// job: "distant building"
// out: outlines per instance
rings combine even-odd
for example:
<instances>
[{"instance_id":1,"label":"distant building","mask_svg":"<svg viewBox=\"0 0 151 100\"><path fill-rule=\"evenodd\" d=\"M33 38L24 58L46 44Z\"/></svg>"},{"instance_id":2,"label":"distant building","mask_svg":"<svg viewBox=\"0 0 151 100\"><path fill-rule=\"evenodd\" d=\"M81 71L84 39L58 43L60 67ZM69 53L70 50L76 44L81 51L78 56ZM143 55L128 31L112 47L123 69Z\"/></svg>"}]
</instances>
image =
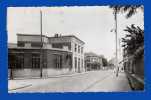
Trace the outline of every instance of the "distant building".
<instances>
[{"instance_id":1,"label":"distant building","mask_svg":"<svg viewBox=\"0 0 151 100\"><path fill-rule=\"evenodd\" d=\"M89 53L85 53L85 69L88 71L94 70L98 70L102 69L103 64L102 61L102 56L100 56L94 53L90 52Z\"/></svg>"},{"instance_id":2,"label":"distant building","mask_svg":"<svg viewBox=\"0 0 151 100\"><path fill-rule=\"evenodd\" d=\"M114 57L113 59L112 57L109 61L109 65L112 66L116 66L116 58Z\"/></svg>"},{"instance_id":3,"label":"distant building","mask_svg":"<svg viewBox=\"0 0 151 100\"><path fill-rule=\"evenodd\" d=\"M84 67L84 55L83 51L84 47L84 42L75 36L74 35L62 36L57 34L53 37L48 37L44 35L42 37L42 43L41 40L41 35L17 34L17 44L8 43L8 56L9 62L8 60L9 66L9 77L12 78L23 78L27 77L28 78L35 77L39 77L42 71L42 76L45 77L50 77L48 76L63 74L73 72L81 72L85 70Z\"/></svg>"}]
</instances>

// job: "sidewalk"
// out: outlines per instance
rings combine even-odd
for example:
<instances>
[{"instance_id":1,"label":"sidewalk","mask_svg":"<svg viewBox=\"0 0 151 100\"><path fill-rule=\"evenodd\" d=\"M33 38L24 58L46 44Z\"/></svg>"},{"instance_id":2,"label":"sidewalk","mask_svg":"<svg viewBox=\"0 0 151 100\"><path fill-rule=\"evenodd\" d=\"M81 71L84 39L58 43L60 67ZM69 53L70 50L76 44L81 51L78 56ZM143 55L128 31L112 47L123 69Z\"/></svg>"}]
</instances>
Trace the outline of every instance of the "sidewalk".
<instances>
[{"instance_id":1,"label":"sidewalk","mask_svg":"<svg viewBox=\"0 0 151 100\"><path fill-rule=\"evenodd\" d=\"M123 92L132 91L129 84L128 80L125 73L124 72L120 72L118 77L116 77L115 73L114 73L108 77L103 80L101 80L92 86L88 88L85 90L83 91L86 92Z\"/></svg>"},{"instance_id":2,"label":"sidewalk","mask_svg":"<svg viewBox=\"0 0 151 100\"><path fill-rule=\"evenodd\" d=\"M92 71L90 72L76 73L63 75L53 76L49 78L43 78L31 79L9 80L9 85L8 87L10 92L14 90L15 93L16 89L18 91L40 91L38 90L45 91L70 91L87 92L120 92L131 91L127 77L125 73L123 72L119 73L119 75L120 76L116 77L114 72L113 74L113 71L97 71L95 72ZM67 87L70 86L72 87ZM75 77L72 77L73 76Z\"/></svg>"},{"instance_id":3,"label":"sidewalk","mask_svg":"<svg viewBox=\"0 0 151 100\"><path fill-rule=\"evenodd\" d=\"M8 83L8 91L19 89L31 86L33 85L28 81L24 80L20 81L22 80L18 81L20 80L9 80Z\"/></svg>"},{"instance_id":4,"label":"sidewalk","mask_svg":"<svg viewBox=\"0 0 151 100\"><path fill-rule=\"evenodd\" d=\"M51 81L48 79L53 78L67 77L71 77L74 76L89 73L87 72L84 72L80 73L70 73L66 74L56 75L45 78L46 77L42 78L36 78L38 77L29 79L24 79L20 78L12 80L8 80L8 90L10 91L24 88L29 87L33 85L42 84L46 83L46 81ZM40 81L43 80L45 81Z\"/></svg>"}]
</instances>

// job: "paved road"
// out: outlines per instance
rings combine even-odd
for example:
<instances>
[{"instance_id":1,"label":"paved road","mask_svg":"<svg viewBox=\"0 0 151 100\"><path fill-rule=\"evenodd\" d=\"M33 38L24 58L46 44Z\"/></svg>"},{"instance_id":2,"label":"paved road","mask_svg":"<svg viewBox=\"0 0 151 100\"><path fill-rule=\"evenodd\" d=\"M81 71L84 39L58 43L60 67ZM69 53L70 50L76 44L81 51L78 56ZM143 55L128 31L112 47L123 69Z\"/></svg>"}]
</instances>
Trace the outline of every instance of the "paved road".
<instances>
[{"instance_id":1,"label":"paved road","mask_svg":"<svg viewBox=\"0 0 151 100\"><path fill-rule=\"evenodd\" d=\"M40 79L35 79L31 81L33 83L32 86L26 87L27 88L18 89L10 92L83 92L92 91L93 93L93 88L95 92L96 91L96 87L98 92L99 91L103 91L102 90L98 90L99 88L98 88L98 84L100 84L103 82L104 82L104 83L102 84L106 84L108 81L106 79L107 79L111 80L109 78L114 75L112 70L108 70L106 71L93 71L86 73L77 75L62 77L56 78ZM125 83L123 84L127 84L129 83ZM102 86L99 85L99 86L100 87ZM105 80L107 81L105 82L104 81L106 81ZM103 85L101 85L103 86L105 85ZM106 87L107 89L107 86ZM127 87L126 88L127 90Z\"/></svg>"}]
</instances>

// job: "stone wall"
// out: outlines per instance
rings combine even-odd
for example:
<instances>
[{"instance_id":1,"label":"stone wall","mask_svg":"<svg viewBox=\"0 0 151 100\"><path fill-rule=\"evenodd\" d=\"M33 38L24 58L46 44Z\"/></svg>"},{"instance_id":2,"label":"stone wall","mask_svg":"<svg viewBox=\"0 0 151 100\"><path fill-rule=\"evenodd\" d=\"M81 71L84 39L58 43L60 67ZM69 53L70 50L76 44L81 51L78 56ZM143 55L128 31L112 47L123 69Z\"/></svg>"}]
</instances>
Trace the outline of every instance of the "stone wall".
<instances>
[{"instance_id":1,"label":"stone wall","mask_svg":"<svg viewBox=\"0 0 151 100\"><path fill-rule=\"evenodd\" d=\"M144 56L143 56L139 58L138 57L135 61L131 60L128 60L130 61L126 63L125 65L126 69L125 67L127 75L127 76L129 80L130 85L133 90L144 90Z\"/></svg>"}]
</instances>

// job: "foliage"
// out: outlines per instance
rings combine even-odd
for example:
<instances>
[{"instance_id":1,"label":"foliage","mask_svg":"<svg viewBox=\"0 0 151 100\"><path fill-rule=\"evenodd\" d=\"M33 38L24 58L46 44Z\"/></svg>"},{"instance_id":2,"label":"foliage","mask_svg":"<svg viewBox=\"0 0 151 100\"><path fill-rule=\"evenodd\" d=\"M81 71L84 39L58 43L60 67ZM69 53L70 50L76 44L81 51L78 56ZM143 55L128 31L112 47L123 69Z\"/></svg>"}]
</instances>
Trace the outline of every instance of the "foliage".
<instances>
[{"instance_id":1,"label":"foliage","mask_svg":"<svg viewBox=\"0 0 151 100\"><path fill-rule=\"evenodd\" d=\"M108 64L108 62L106 58L102 58L102 60L103 66L107 66Z\"/></svg>"},{"instance_id":2,"label":"foliage","mask_svg":"<svg viewBox=\"0 0 151 100\"><path fill-rule=\"evenodd\" d=\"M142 55L144 51L144 30L142 30L139 26L135 26L133 23L131 26L127 26L125 30L123 30L129 33L127 34L126 34L125 38L122 38L122 40L124 44L124 46L123 44L125 54L124 56L136 55L134 56L137 57L138 55ZM109 7L113 9L113 12L114 14L117 13L115 14L120 13L126 13L126 18L129 18L136 13L137 13L138 9L142 9L140 10L144 11L144 9L143 5L125 5L127 6L123 5L113 5L115 6L111 6Z\"/></svg>"},{"instance_id":3,"label":"foliage","mask_svg":"<svg viewBox=\"0 0 151 100\"><path fill-rule=\"evenodd\" d=\"M139 52L143 52L141 51L143 50L139 48L142 48L144 44L144 30L143 30L139 27L134 25L133 23L131 26L127 26L125 30L123 30L129 33L123 38L122 37L122 42L125 43L121 46L124 47L125 55L126 56L128 56L136 54L136 50L137 51L139 55ZM138 49L139 49L141 50L139 51Z\"/></svg>"},{"instance_id":4,"label":"foliage","mask_svg":"<svg viewBox=\"0 0 151 100\"><path fill-rule=\"evenodd\" d=\"M123 5L117 5L113 6L110 6L110 8L111 8L115 11L112 13L126 13L126 18L129 18L136 13L137 13L137 10L140 9L143 11L144 11L144 7L141 5L125 5L127 6Z\"/></svg>"}]
</instances>

